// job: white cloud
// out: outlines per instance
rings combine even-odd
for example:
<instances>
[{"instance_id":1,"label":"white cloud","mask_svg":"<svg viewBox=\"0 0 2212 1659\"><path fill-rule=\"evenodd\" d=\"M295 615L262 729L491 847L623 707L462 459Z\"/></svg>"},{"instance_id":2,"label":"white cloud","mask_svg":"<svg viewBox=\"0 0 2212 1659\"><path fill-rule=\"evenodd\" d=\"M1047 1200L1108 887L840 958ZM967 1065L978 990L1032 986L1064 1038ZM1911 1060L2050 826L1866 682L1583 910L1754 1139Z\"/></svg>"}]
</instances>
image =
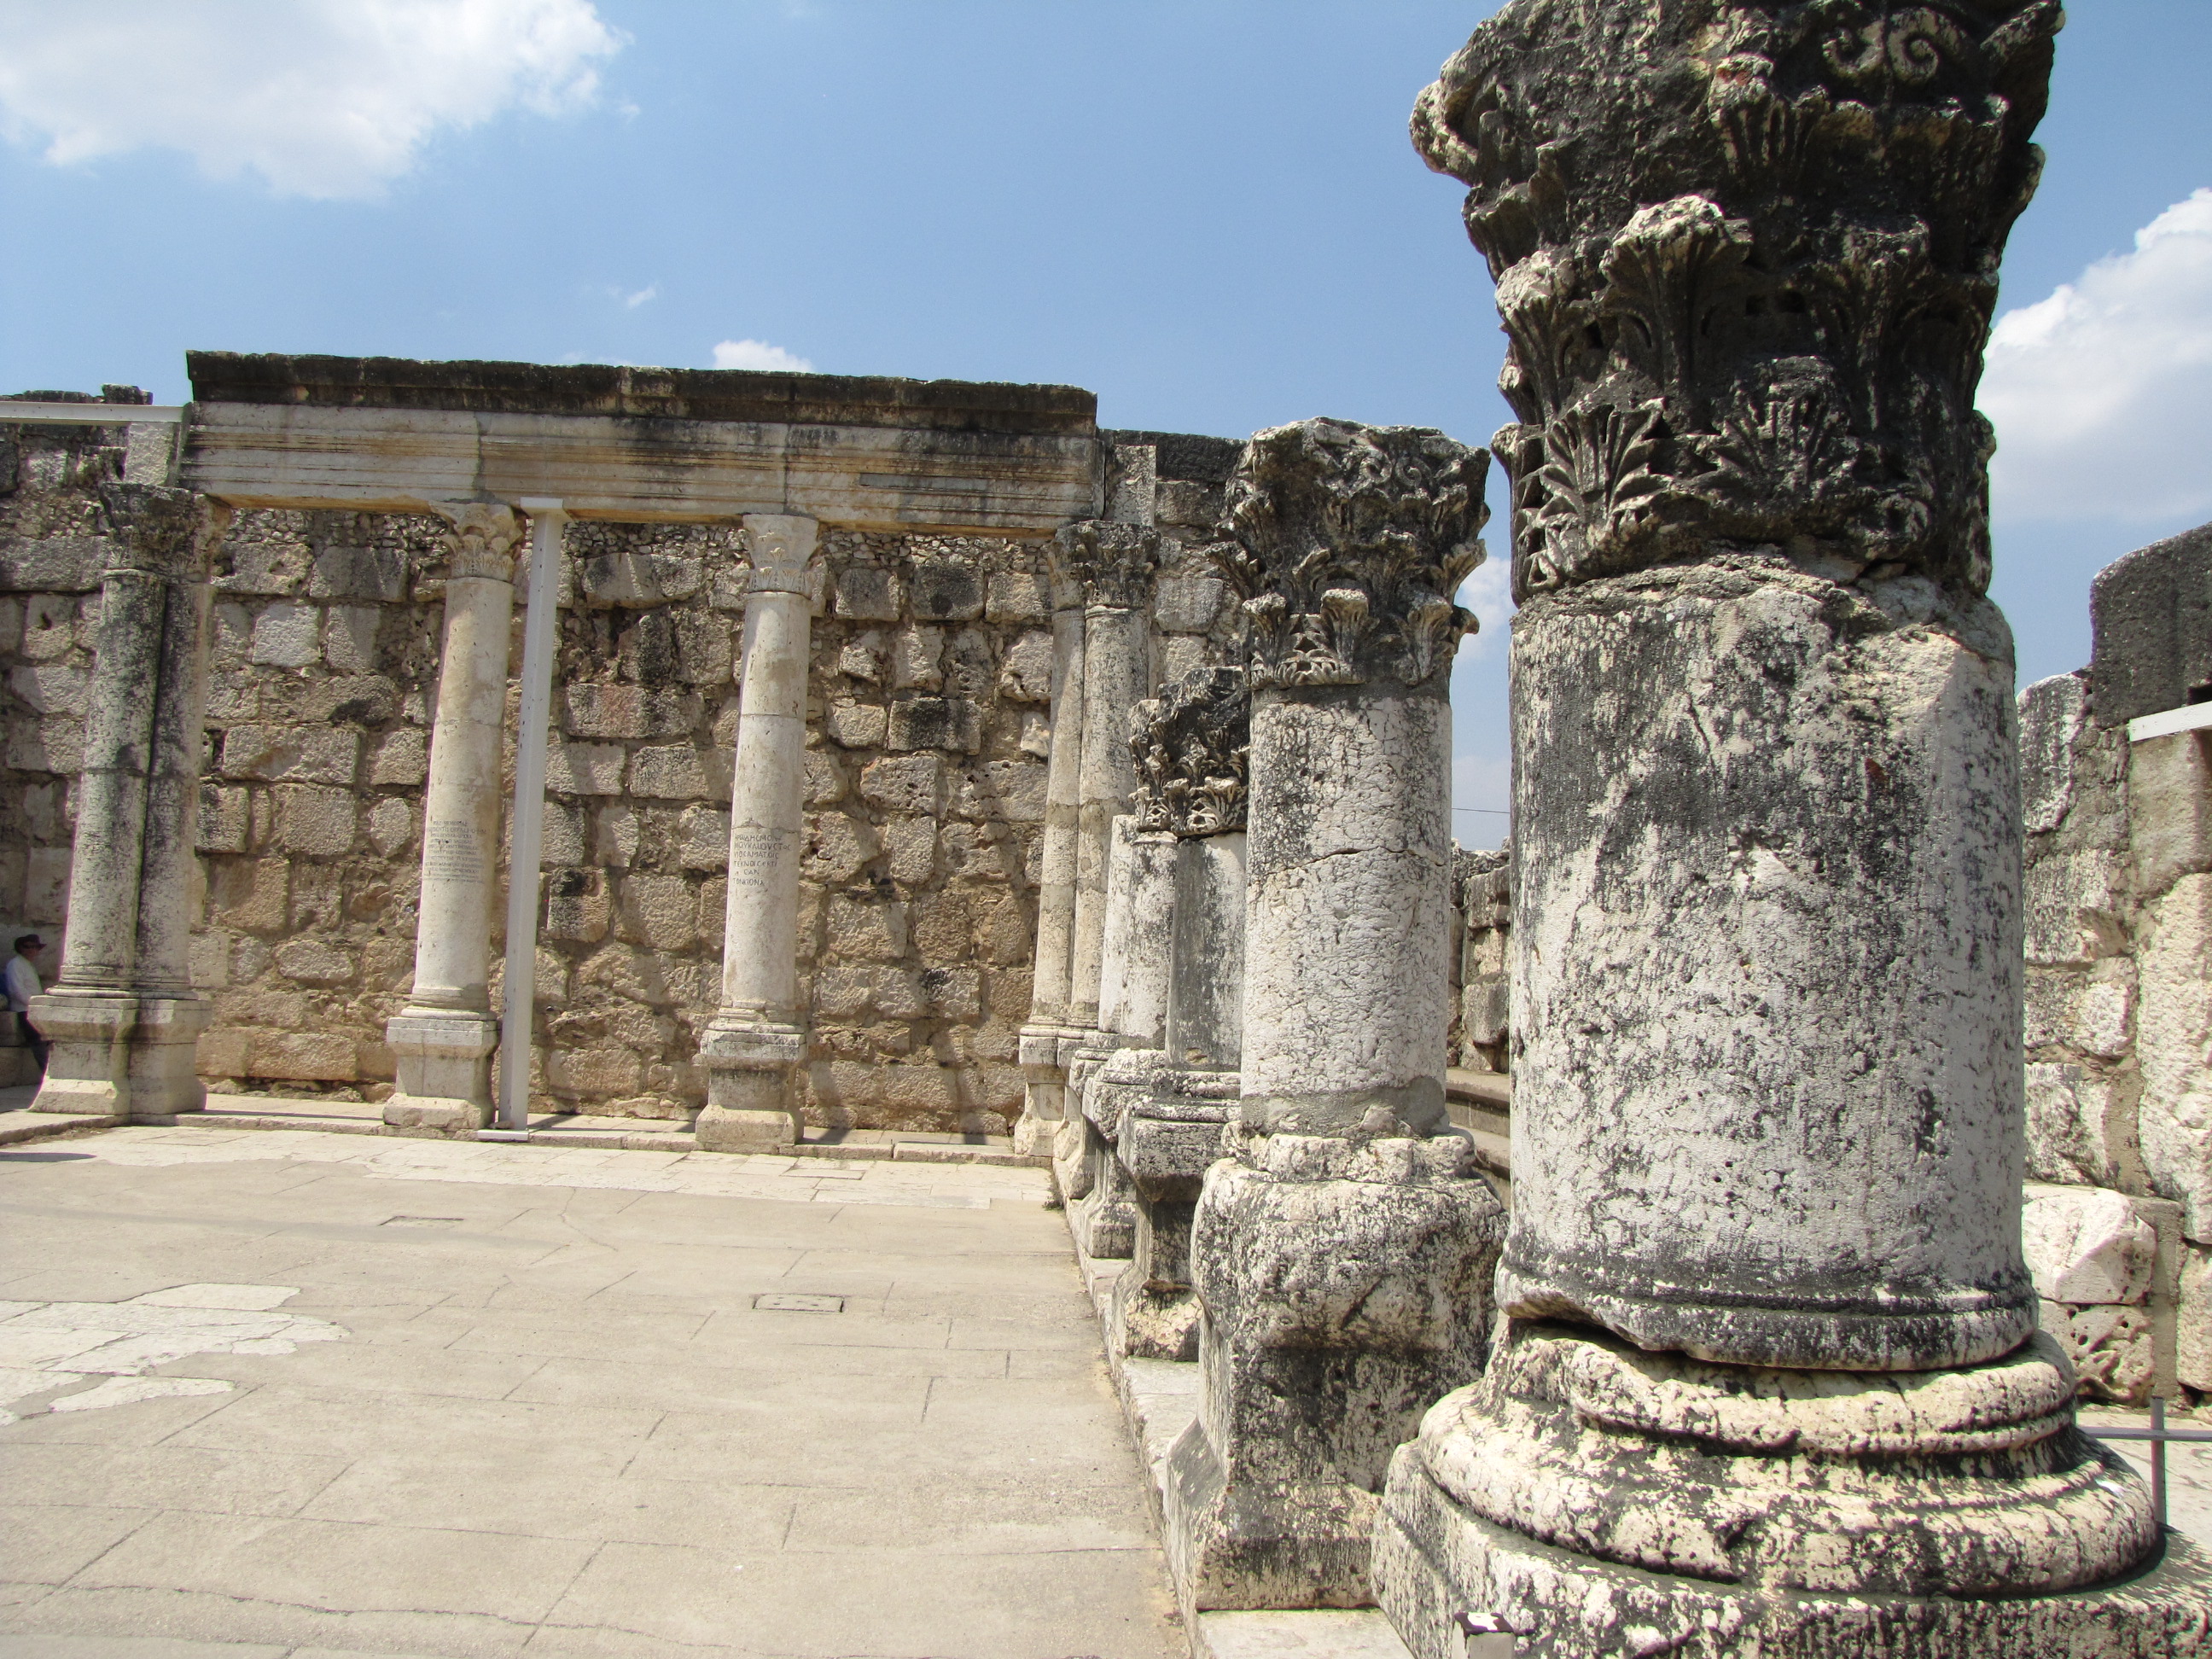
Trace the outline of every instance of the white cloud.
<instances>
[{"instance_id":1,"label":"white cloud","mask_svg":"<svg viewBox=\"0 0 2212 1659\"><path fill-rule=\"evenodd\" d=\"M1978 404L1996 426L2001 447L1993 466L1993 505L2001 517L2152 520L2212 509L2212 189L2200 189L2136 233L2135 251L2101 260L2038 303L2007 312L1995 327Z\"/></svg>"},{"instance_id":2,"label":"white cloud","mask_svg":"<svg viewBox=\"0 0 2212 1659\"><path fill-rule=\"evenodd\" d=\"M635 309L658 298L658 287L656 283L637 291L624 294L617 293L625 308Z\"/></svg>"},{"instance_id":3,"label":"white cloud","mask_svg":"<svg viewBox=\"0 0 2212 1659\"><path fill-rule=\"evenodd\" d=\"M1510 598L1510 561L1503 552L1493 549L1490 557L1468 577L1457 595L1457 604L1476 614L1479 624L1477 631L1462 644L1460 658L1479 659L1504 648L1514 610Z\"/></svg>"},{"instance_id":4,"label":"white cloud","mask_svg":"<svg viewBox=\"0 0 2212 1659\"><path fill-rule=\"evenodd\" d=\"M812 373L815 365L781 347L750 338L720 342L713 349L714 368L799 373Z\"/></svg>"},{"instance_id":5,"label":"white cloud","mask_svg":"<svg viewBox=\"0 0 2212 1659\"><path fill-rule=\"evenodd\" d=\"M174 0L0 0L0 132L14 142L43 144L46 160L62 166L149 147L182 149L216 179L254 172L278 193L324 199L373 196L412 166L422 147L440 128L472 128L516 106L548 116L589 106L598 95L597 63L619 51L626 38L599 19L590 0L196 0L187 6Z\"/></svg>"}]
</instances>

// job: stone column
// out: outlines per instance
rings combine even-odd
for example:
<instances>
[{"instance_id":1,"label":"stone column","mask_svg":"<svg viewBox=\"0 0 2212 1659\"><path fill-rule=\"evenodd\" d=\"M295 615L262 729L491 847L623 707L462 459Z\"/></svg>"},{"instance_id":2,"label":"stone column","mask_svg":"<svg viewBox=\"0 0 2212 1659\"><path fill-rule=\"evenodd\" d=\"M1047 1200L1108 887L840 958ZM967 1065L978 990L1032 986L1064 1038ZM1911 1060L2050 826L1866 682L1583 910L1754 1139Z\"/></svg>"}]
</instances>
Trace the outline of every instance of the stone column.
<instances>
[{"instance_id":1,"label":"stone column","mask_svg":"<svg viewBox=\"0 0 2212 1659\"><path fill-rule=\"evenodd\" d=\"M1085 653L1085 601L1082 586L1066 568L1056 542L1050 556L1054 658L1051 691L1052 738L1047 772L1047 802L1042 843L1031 1013L1018 1036L1018 1058L1024 1079L1024 1109L1014 1133L1015 1149L1025 1154L1048 1149L1065 1115L1066 1073L1060 1058L1060 1042L1072 1034L1067 1024L1075 907L1083 723L1082 696Z\"/></svg>"},{"instance_id":2,"label":"stone column","mask_svg":"<svg viewBox=\"0 0 2212 1659\"><path fill-rule=\"evenodd\" d=\"M807 1038L798 993L797 933L811 615L805 572L817 543L817 522L806 517L752 514L744 520L753 576L744 627L741 703L733 771L721 1006L702 1039L699 1058L709 1074L708 1103L696 1124L698 1145L706 1151L762 1151L793 1144L803 1129L793 1097L795 1073L806 1059Z\"/></svg>"},{"instance_id":3,"label":"stone column","mask_svg":"<svg viewBox=\"0 0 2212 1659\"><path fill-rule=\"evenodd\" d=\"M1376 1590L1415 1656L1460 1659L1468 1630L1560 1656L2126 1652L2177 1656L2203 1640L2205 1577L2093 1591L2146 1562L2159 1545L2142 1486L2073 1427L2071 1373L2037 1324L2020 1243L2022 1146L2021 831L2009 631L1987 598L1986 423L1972 408L2004 238L2034 185L2055 3L1781 9L1749 0L1515 0L1483 27L1419 101L1414 136L1431 164L1470 183L1465 222L1492 263L1511 351L1500 385L1522 421L1498 436L1515 505L1512 1224L1497 1280L1507 1325L1481 1383L1439 1402L1394 1463L1375 1560ZM2171 1620L2151 1604L2177 1594L2195 1610Z\"/></svg>"},{"instance_id":4,"label":"stone column","mask_svg":"<svg viewBox=\"0 0 2212 1659\"><path fill-rule=\"evenodd\" d=\"M491 1121L489 1059L499 1036L488 997L491 924L495 896L501 765L515 550L523 528L507 507L471 503L434 508L450 526L441 658L426 786L415 975L408 1004L386 1026L398 1078L381 1115L388 1129L419 1135L471 1135Z\"/></svg>"},{"instance_id":5,"label":"stone column","mask_svg":"<svg viewBox=\"0 0 2212 1659\"><path fill-rule=\"evenodd\" d=\"M1478 562L1486 457L1431 430L1315 421L1259 434L1231 479L1218 557L1251 625L1249 867L1242 1014L1241 1117L1228 1158L1207 1173L1194 1224L1193 1276L1202 1306L1200 1416L1172 1449L1167 1493L1169 1553L1186 1609L1365 1604L1371 1522L1391 1449L1413 1432L1425 1407L1480 1370L1502 1208L1445 1116L1443 1079L1448 1021L1449 663L1470 617L1451 597Z\"/></svg>"},{"instance_id":6,"label":"stone column","mask_svg":"<svg viewBox=\"0 0 2212 1659\"><path fill-rule=\"evenodd\" d=\"M53 990L34 1000L31 1016L53 1045L34 1109L163 1121L204 1106L204 1091L195 1076L195 1043L210 1012L191 988L188 953L199 783L204 732L210 563L231 515L228 507L183 490L123 483L102 487L100 501L111 550L103 578L76 817L63 969Z\"/></svg>"},{"instance_id":7,"label":"stone column","mask_svg":"<svg viewBox=\"0 0 2212 1659\"><path fill-rule=\"evenodd\" d=\"M1158 554L1158 534L1147 526L1086 520L1058 532L1060 557L1085 593L1083 669L1083 740L1079 769L1073 929L1071 941L1066 1035L1060 1039L1059 1057L1071 1096L1053 1148L1062 1193L1072 1200L1087 1194L1098 1152L1092 1143L1097 1133L1082 1115L1081 1089L1112 1045L1097 1032L1113 819L1127 811L1136 778L1128 743L1129 715L1150 689L1149 606Z\"/></svg>"},{"instance_id":8,"label":"stone column","mask_svg":"<svg viewBox=\"0 0 2212 1659\"><path fill-rule=\"evenodd\" d=\"M1238 1098L1246 878L1246 768L1249 743L1249 699L1240 668L1219 667L1197 671L1139 709L1135 744L1141 782L1137 797L1137 822L1175 836L1171 933L1163 1047L1157 1051L1121 1050L1107 1067L1105 1083L1120 1085L1114 1145L1133 1192L1135 1220L1133 1261L1115 1286L1110 1338L1119 1352L1134 1358L1188 1361L1196 1358L1200 1308L1191 1281L1189 1257L1192 1220L1206 1171L1223 1155L1223 1129L1236 1115Z\"/></svg>"}]
</instances>

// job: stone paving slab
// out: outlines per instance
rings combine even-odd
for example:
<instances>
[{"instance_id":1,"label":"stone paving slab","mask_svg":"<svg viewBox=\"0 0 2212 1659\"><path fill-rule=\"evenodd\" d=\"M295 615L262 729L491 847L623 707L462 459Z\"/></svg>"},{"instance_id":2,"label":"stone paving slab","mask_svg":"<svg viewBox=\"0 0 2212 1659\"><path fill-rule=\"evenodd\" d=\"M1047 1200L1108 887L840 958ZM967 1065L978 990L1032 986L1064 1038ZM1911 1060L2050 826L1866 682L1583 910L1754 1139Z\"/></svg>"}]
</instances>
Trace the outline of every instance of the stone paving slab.
<instances>
[{"instance_id":1,"label":"stone paving slab","mask_svg":"<svg viewBox=\"0 0 2212 1659\"><path fill-rule=\"evenodd\" d=\"M0 1368L46 1380L5 1407L21 1419L0 1429L0 1654L6 1659L306 1659L375 1653L446 1659L505 1656L1173 1659L1187 1651L1080 1284L1039 1171L987 1166L651 1153L184 1127L120 1128L0 1154ZM57 1410L110 1384L188 1386L195 1391Z\"/></svg>"}]
</instances>

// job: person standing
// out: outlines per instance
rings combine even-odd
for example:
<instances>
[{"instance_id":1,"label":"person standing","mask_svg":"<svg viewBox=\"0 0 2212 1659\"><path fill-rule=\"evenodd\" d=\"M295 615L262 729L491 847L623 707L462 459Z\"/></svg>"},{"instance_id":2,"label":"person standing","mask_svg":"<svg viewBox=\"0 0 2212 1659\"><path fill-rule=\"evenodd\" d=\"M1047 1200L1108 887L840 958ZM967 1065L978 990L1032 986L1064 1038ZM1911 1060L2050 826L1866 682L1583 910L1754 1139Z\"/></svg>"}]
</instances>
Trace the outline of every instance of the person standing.
<instances>
[{"instance_id":1,"label":"person standing","mask_svg":"<svg viewBox=\"0 0 2212 1659\"><path fill-rule=\"evenodd\" d=\"M25 1043L31 1048L41 1077L46 1066L50 1046L29 1018L30 1000L42 993L42 982L37 969L37 960L45 945L37 933L27 933L14 939L14 953L4 967L4 987L8 1006L20 1025Z\"/></svg>"}]
</instances>

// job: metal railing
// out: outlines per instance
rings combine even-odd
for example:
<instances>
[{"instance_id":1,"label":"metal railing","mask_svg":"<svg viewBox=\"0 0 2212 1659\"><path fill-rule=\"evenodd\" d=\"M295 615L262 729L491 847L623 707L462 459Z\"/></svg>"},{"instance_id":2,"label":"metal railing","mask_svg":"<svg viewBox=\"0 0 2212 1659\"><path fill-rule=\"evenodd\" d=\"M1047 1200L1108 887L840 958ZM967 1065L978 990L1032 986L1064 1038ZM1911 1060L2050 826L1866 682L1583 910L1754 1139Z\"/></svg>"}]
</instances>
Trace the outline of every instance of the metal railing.
<instances>
[{"instance_id":1,"label":"metal railing","mask_svg":"<svg viewBox=\"0 0 2212 1659\"><path fill-rule=\"evenodd\" d=\"M2212 1443L2212 1430L2168 1429L2165 1422L2165 1400L2154 1396L2150 1402L2152 1423L2148 1429L2079 1425L2082 1433L2100 1441L2136 1441L2150 1443L2154 1505L2158 1525L2162 1534L2167 1528L2166 1468L2166 1446L2170 1443Z\"/></svg>"}]
</instances>

